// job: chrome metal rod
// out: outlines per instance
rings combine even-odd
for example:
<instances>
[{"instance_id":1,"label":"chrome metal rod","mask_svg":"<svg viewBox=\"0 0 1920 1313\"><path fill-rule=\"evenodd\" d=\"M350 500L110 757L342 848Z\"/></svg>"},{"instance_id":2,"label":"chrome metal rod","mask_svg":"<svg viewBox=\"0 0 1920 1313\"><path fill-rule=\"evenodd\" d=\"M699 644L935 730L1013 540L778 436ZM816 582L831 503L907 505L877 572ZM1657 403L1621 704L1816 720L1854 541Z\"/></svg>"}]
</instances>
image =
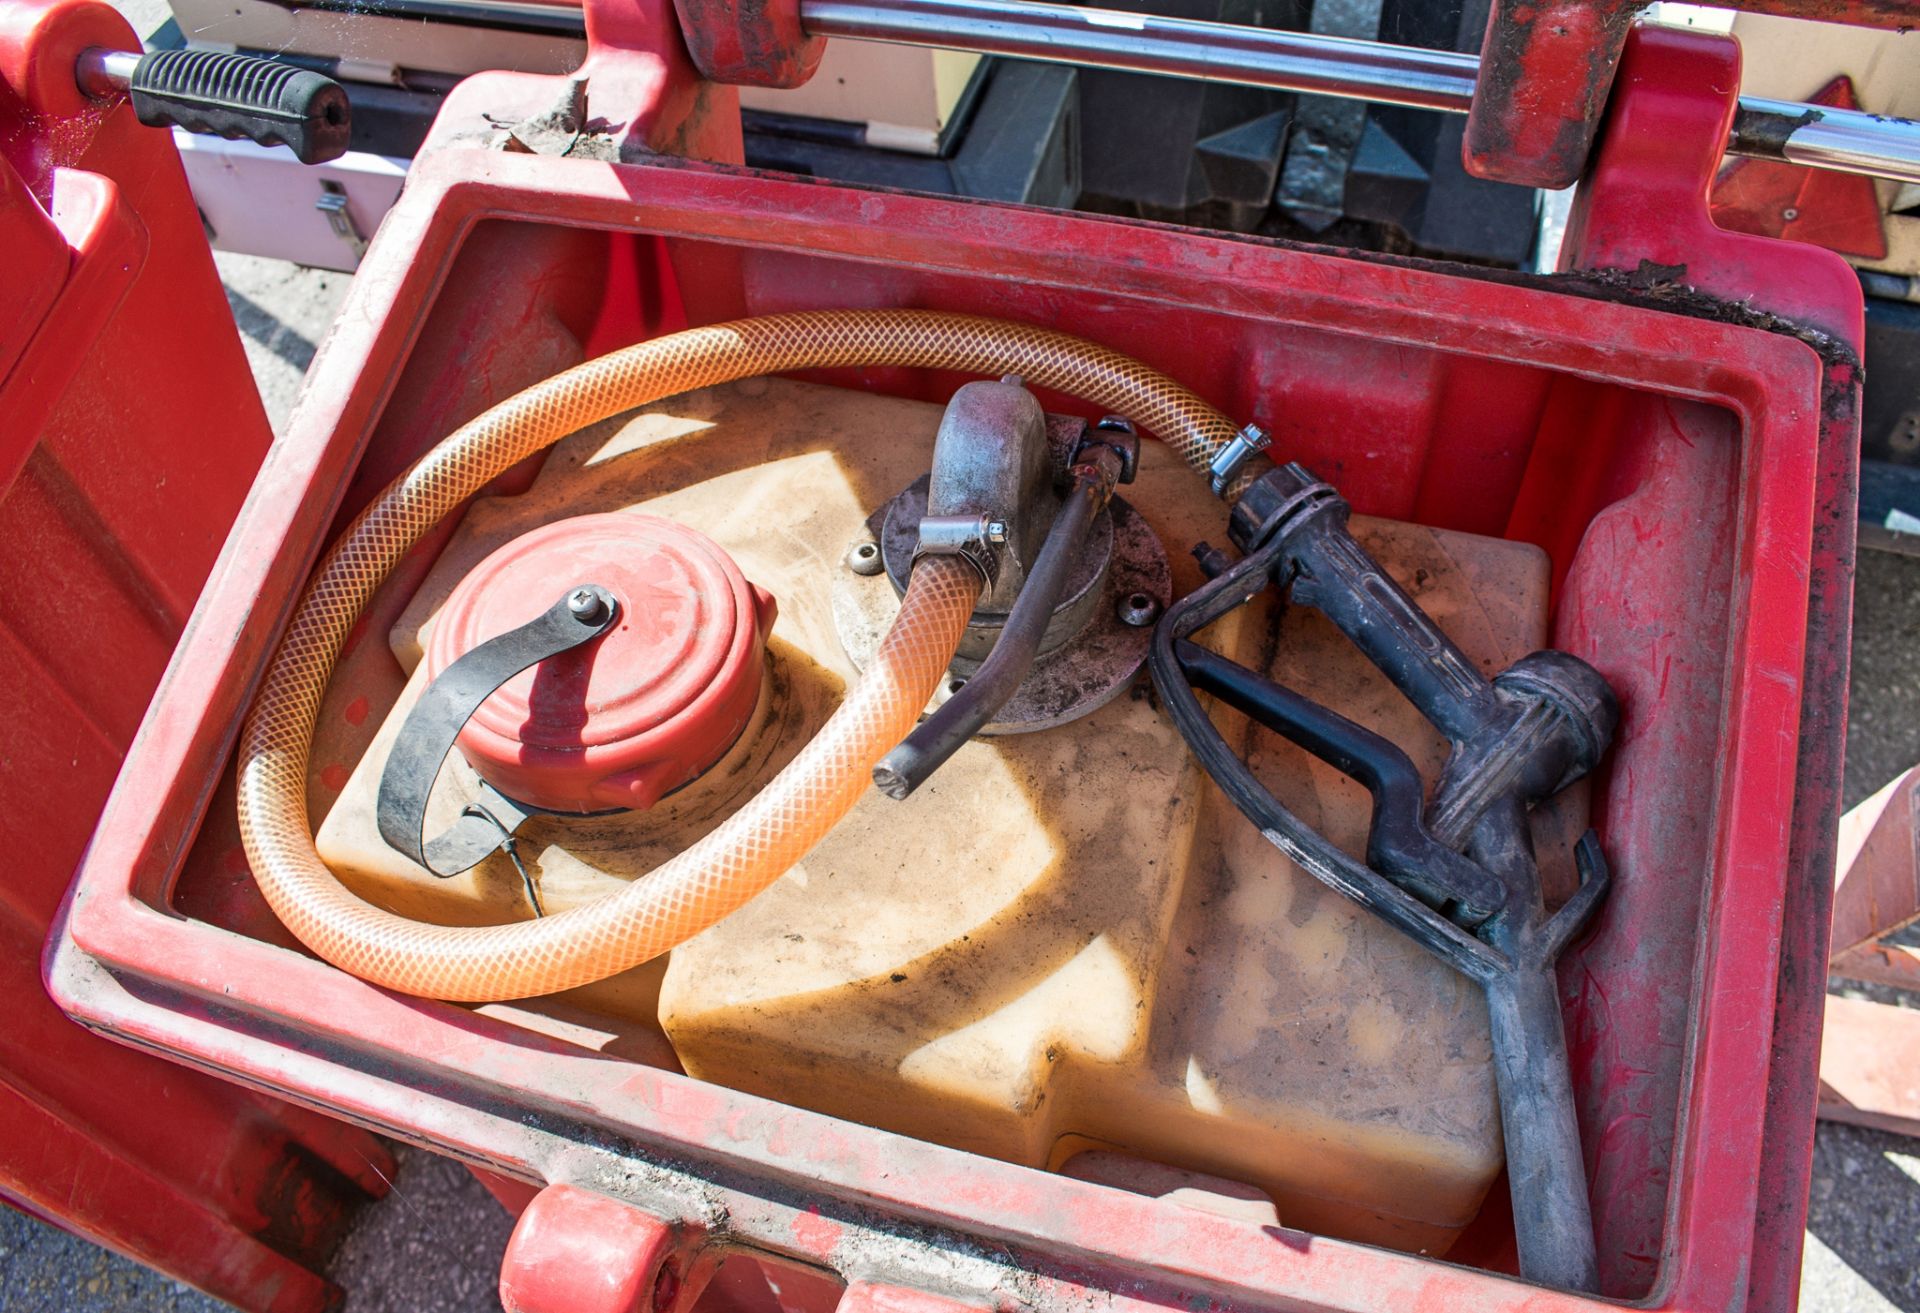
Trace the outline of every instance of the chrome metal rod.
<instances>
[{"instance_id":1,"label":"chrome metal rod","mask_svg":"<svg viewBox=\"0 0 1920 1313\"><path fill-rule=\"evenodd\" d=\"M100 47L89 47L82 51L76 62L76 80L81 90L91 98L104 100L127 92L136 67L141 59L140 52L112 50Z\"/></svg>"},{"instance_id":2,"label":"chrome metal rod","mask_svg":"<svg viewBox=\"0 0 1920 1313\"><path fill-rule=\"evenodd\" d=\"M948 49L1341 97L1460 113L1469 110L1480 63L1477 56L1312 34L1122 12L1035 0L800 0L802 23L815 35ZM1743 96L1728 153L1780 160L1839 171L1920 183L1920 122L1829 108Z\"/></svg>"},{"instance_id":3,"label":"chrome metal rod","mask_svg":"<svg viewBox=\"0 0 1920 1313\"><path fill-rule=\"evenodd\" d=\"M801 19L809 33L943 48L1371 100L1415 107L1464 112L1470 103L1479 62L1474 56L1309 34L1050 3L989 0L801 0Z\"/></svg>"},{"instance_id":4,"label":"chrome metal rod","mask_svg":"<svg viewBox=\"0 0 1920 1313\"><path fill-rule=\"evenodd\" d=\"M1784 160L1792 163L1920 183L1920 122L1851 110L1742 96L1729 143L1729 153Z\"/></svg>"}]
</instances>

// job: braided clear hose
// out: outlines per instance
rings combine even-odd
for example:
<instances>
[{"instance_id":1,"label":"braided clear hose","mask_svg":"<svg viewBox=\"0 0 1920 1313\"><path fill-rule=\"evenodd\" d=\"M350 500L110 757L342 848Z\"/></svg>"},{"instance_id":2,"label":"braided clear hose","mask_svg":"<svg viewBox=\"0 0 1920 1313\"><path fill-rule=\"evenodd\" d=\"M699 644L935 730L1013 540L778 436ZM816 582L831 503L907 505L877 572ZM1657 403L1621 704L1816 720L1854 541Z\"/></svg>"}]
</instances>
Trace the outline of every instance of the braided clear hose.
<instances>
[{"instance_id":1,"label":"braided clear hose","mask_svg":"<svg viewBox=\"0 0 1920 1313\"><path fill-rule=\"evenodd\" d=\"M237 804L243 841L259 887L286 927L323 959L377 984L416 995L475 1002L543 995L604 979L668 951L743 905L793 865L850 810L870 781L873 764L910 730L948 667L979 594L980 576L959 558L924 558L913 573L898 617L863 677L813 740L769 785L702 840L616 895L551 917L489 927L451 927L412 921L363 902L343 886L317 855L304 799L314 719L343 640L382 579L427 529L499 473L584 426L678 393L762 374L835 366L906 366L995 375L1009 373L1126 416L1173 447L1201 472L1236 431L1234 423L1176 383L1127 356L1068 335L1004 321L922 310L804 312L688 330L613 352L534 385L464 425L397 478L352 523L322 561L297 607L242 732Z\"/></svg>"}]
</instances>

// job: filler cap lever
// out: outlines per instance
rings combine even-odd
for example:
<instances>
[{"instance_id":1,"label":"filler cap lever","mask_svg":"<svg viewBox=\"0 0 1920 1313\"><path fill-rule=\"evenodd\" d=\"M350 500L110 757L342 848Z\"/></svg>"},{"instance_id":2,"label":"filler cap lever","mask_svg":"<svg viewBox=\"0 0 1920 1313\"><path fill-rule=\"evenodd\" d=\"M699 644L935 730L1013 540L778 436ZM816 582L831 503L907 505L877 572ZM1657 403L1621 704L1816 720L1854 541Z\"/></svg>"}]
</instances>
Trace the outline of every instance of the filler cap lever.
<instances>
[{"instance_id":1,"label":"filler cap lever","mask_svg":"<svg viewBox=\"0 0 1920 1313\"><path fill-rule=\"evenodd\" d=\"M602 635L618 620L619 605L607 590L590 582L568 590L552 607L528 623L482 643L454 662L430 685L405 719L381 777L377 797L377 825L385 842L443 879L462 873L505 844L529 812L481 780L479 797L446 832L430 840L425 835L427 804L440 770L469 719L500 687L522 671Z\"/></svg>"}]
</instances>

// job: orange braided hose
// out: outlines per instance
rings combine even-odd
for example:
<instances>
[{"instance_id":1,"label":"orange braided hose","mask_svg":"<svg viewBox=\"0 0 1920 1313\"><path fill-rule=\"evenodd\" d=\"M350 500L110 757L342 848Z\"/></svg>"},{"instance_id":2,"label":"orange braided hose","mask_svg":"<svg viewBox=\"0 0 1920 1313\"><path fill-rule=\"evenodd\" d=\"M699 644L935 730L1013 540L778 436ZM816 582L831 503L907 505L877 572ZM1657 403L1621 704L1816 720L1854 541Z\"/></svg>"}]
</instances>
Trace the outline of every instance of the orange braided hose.
<instances>
[{"instance_id":1,"label":"orange braided hose","mask_svg":"<svg viewBox=\"0 0 1920 1313\"><path fill-rule=\"evenodd\" d=\"M587 425L682 392L763 374L836 366L902 366L1021 376L1031 384L1077 395L1156 434L1203 472L1236 426L1178 384L1128 357L1068 335L1003 321L922 310L806 312L692 329L616 351L530 387L463 426L401 475L353 522L323 560L299 603L242 733L238 786L239 826L257 881L277 915L313 952L349 972L398 991L465 1002L513 999L568 989L622 972L673 948L743 905L798 861L858 801L876 761L910 731L951 661L981 588L978 573L958 558L924 558L914 570L898 618L860 681L808 746L760 793L699 842L616 895L551 917L491 927L449 927L408 920L368 904L343 887L317 855L304 800L309 751L320 700L347 632L392 566L438 520L503 470Z\"/></svg>"}]
</instances>

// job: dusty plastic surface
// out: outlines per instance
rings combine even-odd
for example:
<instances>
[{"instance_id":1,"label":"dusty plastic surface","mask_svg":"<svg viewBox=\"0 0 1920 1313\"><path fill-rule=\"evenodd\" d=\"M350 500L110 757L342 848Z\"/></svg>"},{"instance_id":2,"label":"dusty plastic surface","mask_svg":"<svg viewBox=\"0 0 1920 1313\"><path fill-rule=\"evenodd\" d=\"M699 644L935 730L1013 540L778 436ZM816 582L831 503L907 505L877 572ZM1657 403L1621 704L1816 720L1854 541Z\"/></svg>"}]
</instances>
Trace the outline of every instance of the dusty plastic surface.
<instances>
[{"instance_id":1,"label":"dusty plastic surface","mask_svg":"<svg viewBox=\"0 0 1920 1313\"><path fill-rule=\"evenodd\" d=\"M1441 1250L1472 1216L1501 1163L1483 1004L1473 987L1279 857L1203 779L1141 683L1134 694L1062 729L970 744L905 804L868 790L837 829L760 898L656 965L569 994L568 1001L666 1037L691 1075L1004 1159L1053 1168L1085 1150L1109 1149L1255 1187L1290 1225L1412 1249ZM393 658L417 668L424 629L447 594L488 551L557 517L635 507L699 527L779 599L764 720L707 780L641 815L529 822L521 841L550 909L579 905L619 890L698 838L795 754L857 676L833 625L832 594L850 578L842 559L870 510L926 469L940 407L776 379L679 397L561 443L526 494L478 502L390 634ZM1476 660L1501 666L1545 641L1546 560L1525 546L1374 519L1361 533ZM319 832L320 853L362 895L414 915L466 924L525 915L518 874L500 857L450 881L433 880L382 845L372 823L372 795L398 720L421 689L418 669ZM1444 746L1405 701L1318 616L1289 616L1276 655L1272 612L1212 632L1232 652L1405 742L1432 778ZM1182 591L1199 582L1180 547L1216 531L1220 506L1178 458L1150 443L1129 496L1172 550ZM1357 852L1364 847L1365 793L1264 733L1249 747L1280 795ZM1582 797L1540 827L1551 870L1565 880L1566 825L1585 815ZM465 800L459 783L440 789L435 824ZM366 686L358 669L341 671L341 690ZM356 663L389 660L370 643Z\"/></svg>"}]
</instances>

